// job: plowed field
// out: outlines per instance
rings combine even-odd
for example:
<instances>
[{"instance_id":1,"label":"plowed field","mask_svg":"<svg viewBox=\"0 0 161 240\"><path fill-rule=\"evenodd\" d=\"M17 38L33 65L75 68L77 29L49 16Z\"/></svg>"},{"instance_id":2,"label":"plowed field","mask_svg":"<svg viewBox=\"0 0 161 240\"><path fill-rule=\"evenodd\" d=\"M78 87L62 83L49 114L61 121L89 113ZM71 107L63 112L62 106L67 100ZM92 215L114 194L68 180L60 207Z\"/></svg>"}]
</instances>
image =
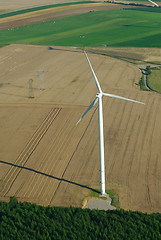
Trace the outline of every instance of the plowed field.
<instances>
[{"instance_id":1,"label":"plowed field","mask_svg":"<svg viewBox=\"0 0 161 240\"><path fill-rule=\"evenodd\" d=\"M48 47L20 45L11 45L0 49L0 70L1 74L0 89L0 200L8 200L10 196L15 196L21 201L27 201L45 205L66 206L81 206L82 201L89 193L91 188L99 189L100 185L99 174L99 156L97 106L75 127L77 121L90 104L95 96L97 89L93 81L91 73L85 57L81 51L71 48L54 48L48 51ZM116 94L145 102L146 106L108 98L103 99L104 115L105 153L106 173L106 189L113 189L119 194L120 206L125 209L129 209L150 212L161 211L161 196L160 192L161 184L161 153L160 149L161 141L161 127L160 123L161 113L161 96L154 93L140 91L135 83L139 81L141 75L139 69L133 65L122 61L99 55L88 54L104 92ZM39 90L39 79L36 72L44 68L44 90ZM32 90L35 98L29 98L30 93L28 80L33 79Z\"/></svg>"}]
</instances>

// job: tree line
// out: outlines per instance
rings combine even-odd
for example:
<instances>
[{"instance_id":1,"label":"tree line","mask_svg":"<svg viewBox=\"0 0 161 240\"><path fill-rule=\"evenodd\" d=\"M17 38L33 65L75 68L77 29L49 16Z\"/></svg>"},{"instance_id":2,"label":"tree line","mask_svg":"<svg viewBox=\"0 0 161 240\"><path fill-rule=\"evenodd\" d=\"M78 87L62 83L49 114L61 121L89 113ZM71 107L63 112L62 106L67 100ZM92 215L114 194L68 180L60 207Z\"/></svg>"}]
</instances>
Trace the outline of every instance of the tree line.
<instances>
[{"instance_id":1,"label":"tree line","mask_svg":"<svg viewBox=\"0 0 161 240\"><path fill-rule=\"evenodd\" d=\"M71 207L67 208L57 207L45 207L25 202L18 202L15 198L11 198L9 202L0 202L0 240L32 240L30 239L55 240L85 240L83 239L92 240L104 240L108 239L113 240L122 239L141 239L139 240L146 239L161 239L161 214L157 213L149 214L139 212L127 211L122 209L109 211L84 209Z\"/></svg>"}]
</instances>

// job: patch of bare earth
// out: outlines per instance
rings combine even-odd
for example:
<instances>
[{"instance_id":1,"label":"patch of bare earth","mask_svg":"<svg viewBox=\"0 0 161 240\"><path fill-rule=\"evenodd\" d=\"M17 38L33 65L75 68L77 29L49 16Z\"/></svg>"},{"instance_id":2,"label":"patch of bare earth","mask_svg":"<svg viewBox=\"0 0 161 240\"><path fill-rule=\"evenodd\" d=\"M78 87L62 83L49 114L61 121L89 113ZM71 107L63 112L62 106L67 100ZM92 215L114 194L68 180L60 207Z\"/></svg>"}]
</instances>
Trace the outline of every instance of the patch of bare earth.
<instances>
[{"instance_id":1,"label":"patch of bare earth","mask_svg":"<svg viewBox=\"0 0 161 240\"><path fill-rule=\"evenodd\" d=\"M97 105L76 127L75 124L85 110L90 104L95 96L97 89L93 81L91 73L84 54L80 51L69 48L61 48L57 47L49 51L47 47L20 45L11 45L0 49L0 70L2 74L0 84L0 200L8 200L10 196L15 196L21 201L27 201L45 205L58 206L75 206L80 207L84 198L89 195L91 188L99 189L100 185ZM161 138L160 120L161 116L161 96L154 93L140 91L135 84L139 81L141 74L139 69L131 64L104 56L91 54L89 52L89 57L102 87L103 91L116 94L145 102L145 106L109 98L103 98L104 113L105 156L106 172L106 188L115 190L119 194L120 208L151 212L161 212L160 194L161 182L161 164L159 160L161 156L160 148ZM44 68L45 73L44 78L45 90L39 90L39 80L36 71ZM29 88L28 81L31 77L33 81L33 87L34 98L29 98Z\"/></svg>"}]
</instances>

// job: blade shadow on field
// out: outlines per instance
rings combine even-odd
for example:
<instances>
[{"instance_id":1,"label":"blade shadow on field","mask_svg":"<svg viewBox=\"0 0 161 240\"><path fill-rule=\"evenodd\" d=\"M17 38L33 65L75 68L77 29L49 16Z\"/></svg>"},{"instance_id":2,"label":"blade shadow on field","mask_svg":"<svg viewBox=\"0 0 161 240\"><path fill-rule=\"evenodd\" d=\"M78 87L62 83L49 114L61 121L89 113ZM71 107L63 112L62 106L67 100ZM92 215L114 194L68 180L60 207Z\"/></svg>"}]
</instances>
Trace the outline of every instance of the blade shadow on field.
<instances>
[{"instance_id":1,"label":"blade shadow on field","mask_svg":"<svg viewBox=\"0 0 161 240\"><path fill-rule=\"evenodd\" d=\"M94 192L98 193L100 192L92 188L82 184L75 182L62 178L57 177L43 172L30 168L23 166L22 166L15 164L0 160L0 163L12 166L13 167L14 167L18 168L22 170L22 169L36 173L37 173L44 176L57 180L62 182L66 182L80 187L83 188L90 190Z\"/></svg>"}]
</instances>

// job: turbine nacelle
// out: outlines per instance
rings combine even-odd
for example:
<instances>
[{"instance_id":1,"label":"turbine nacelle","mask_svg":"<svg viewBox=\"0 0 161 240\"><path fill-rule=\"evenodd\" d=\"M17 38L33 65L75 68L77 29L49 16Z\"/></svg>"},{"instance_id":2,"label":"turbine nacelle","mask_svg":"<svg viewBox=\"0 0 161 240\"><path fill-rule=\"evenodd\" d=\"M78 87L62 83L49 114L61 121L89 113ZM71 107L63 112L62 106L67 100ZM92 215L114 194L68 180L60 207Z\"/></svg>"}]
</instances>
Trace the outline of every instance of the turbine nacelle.
<instances>
[{"instance_id":1,"label":"turbine nacelle","mask_svg":"<svg viewBox=\"0 0 161 240\"><path fill-rule=\"evenodd\" d=\"M103 92L98 93L96 94L96 98L102 98L103 94Z\"/></svg>"}]
</instances>

